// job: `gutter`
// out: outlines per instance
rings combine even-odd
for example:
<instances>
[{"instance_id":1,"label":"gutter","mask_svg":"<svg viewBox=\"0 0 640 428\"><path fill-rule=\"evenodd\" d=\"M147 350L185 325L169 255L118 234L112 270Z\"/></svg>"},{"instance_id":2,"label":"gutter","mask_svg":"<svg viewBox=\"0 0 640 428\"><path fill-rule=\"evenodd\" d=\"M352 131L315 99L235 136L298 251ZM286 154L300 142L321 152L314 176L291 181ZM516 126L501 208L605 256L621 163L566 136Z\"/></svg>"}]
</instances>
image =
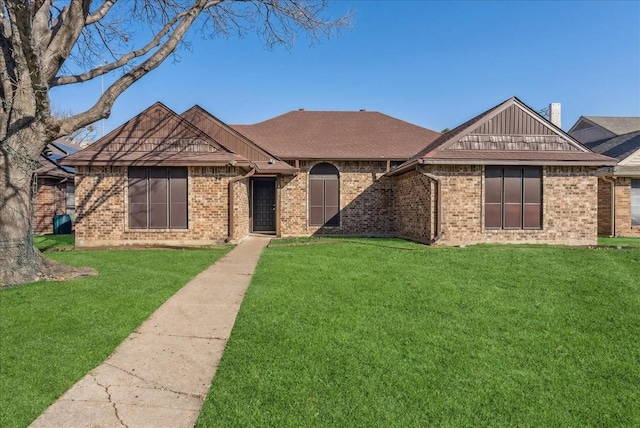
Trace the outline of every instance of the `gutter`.
<instances>
[{"instance_id":1,"label":"gutter","mask_svg":"<svg viewBox=\"0 0 640 428\"><path fill-rule=\"evenodd\" d=\"M420 165L416 165L415 170L420 174L435 182L437 187L437 198L436 202L437 208L437 221L436 234L432 242L432 244L436 243L442 236L442 201L441 196L442 184L440 179L434 175L426 172L422 170Z\"/></svg>"},{"instance_id":2,"label":"gutter","mask_svg":"<svg viewBox=\"0 0 640 428\"><path fill-rule=\"evenodd\" d=\"M256 169L254 168L243 176L238 176L233 178L229 181L228 194L228 236L225 240L225 242L229 242L233 239L234 221L234 185L237 181L248 178L252 176L256 173Z\"/></svg>"},{"instance_id":3,"label":"gutter","mask_svg":"<svg viewBox=\"0 0 640 428\"><path fill-rule=\"evenodd\" d=\"M603 181L607 182L611 184L611 214L610 212L611 218L611 232L610 236L615 236L615 182L615 178L609 180L606 176L602 176Z\"/></svg>"}]
</instances>

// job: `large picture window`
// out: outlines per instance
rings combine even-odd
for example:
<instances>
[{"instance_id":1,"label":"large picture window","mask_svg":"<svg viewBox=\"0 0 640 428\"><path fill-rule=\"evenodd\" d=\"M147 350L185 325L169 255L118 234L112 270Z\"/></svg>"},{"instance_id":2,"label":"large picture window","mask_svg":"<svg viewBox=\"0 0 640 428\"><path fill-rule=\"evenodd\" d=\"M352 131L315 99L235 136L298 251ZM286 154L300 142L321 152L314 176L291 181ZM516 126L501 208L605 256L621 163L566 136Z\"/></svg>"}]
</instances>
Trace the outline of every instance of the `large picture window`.
<instances>
[{"instance_id":1,"label":"large picture window","mask_svg":"<svg viewBox=\"0 0 640 428\"><path fill-rule=\"evenodd\" d=\"M640 225L640 179L632 179L631 182L631 225Z\"/></svg>"},{"instance_id":2,"label":"large picture window","mask_svg":"<svg viewBox=\"0 0 640 428\"><path fill-rule=\"evenodd\" d=\"M339 226L340 222L340 215L339 208L340 194L339 173L336 167L327 163L321 163L314 166L309 173L309 225L314 226Z\"/></svg>"},{"instance_id":3,"label":"large picture window","mask_svg":"<svg viewBox=\"0 0 640 428\"><path fill-rule=\"evenodd\" d=\"M164 229L169 228L184 229L188 228L187 219L188 206L187 199L187 168L130 167L128 173L129 215L129 228Z\"/></svg>"},{"instance_id":4,"label":"large picture window","mask_svg":"<svg viewBox=\"0 0 640 428\"><path fill-rule=\"evenodd\" d=\"M541 229L542 221L542 169L538 167L487 167L485 169L485 227L489 229Z\"/></svg>"}]
</instances>

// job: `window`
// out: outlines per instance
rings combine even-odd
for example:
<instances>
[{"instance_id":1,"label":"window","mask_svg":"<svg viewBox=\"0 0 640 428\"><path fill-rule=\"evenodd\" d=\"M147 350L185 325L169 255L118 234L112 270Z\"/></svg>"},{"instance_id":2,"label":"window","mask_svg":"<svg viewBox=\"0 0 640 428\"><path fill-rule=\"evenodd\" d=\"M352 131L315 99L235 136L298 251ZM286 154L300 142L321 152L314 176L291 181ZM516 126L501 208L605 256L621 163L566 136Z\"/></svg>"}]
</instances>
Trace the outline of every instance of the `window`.
<instances>
[{"instance_id":1,"label":"window","mask_svg":"<svg viewBox=\"0 0 640 428\"><path fill-rule=\"evenodd\" d=\"M640 225L640 179L632 179L631 182L631 225Z\"/></svg>"},{"instance_id":2,"label":"window","mask_svg":"<svg viewBox=\"0 0 640 428\"><path fill-rule=\"evenodd\" d=\"M390 161L390 170L393 170L397 168L405 162L403 161Z\"/></svg>"},{"instance_id":3,"label":"window","mask_svg":"<svg viewBox=\"0 0 640 428\"><path fill-rule=\"evenodd\" d=\"M340 196L339 173L336 167L327 163L321 163L314 166L309 173L309 225L314 226L339 226L340 222L339 202Z\"/></svg>"},{"instance_id":4,"label":"window","mask_svg":"<svg viewBox=\"0 0 640 428\"><path fill-rule=\"evenodd\" d=\"M129 228L136 228L161 229L168 228L187 229L187 168L158 168L130 167L128 172L129 208Z\"/></svg>"},{"instance_id":5,"label":"window","mask_svg":"<svg viewBox=\"0 0 640 428\"><path fill-rule=\"evenodd\" d=\"M67 183L65 192L66 196L66 214L68 214L73 222L75 221L75 185L71 183Z\"/></svg>"},{"instance_id":6,"label":"window","mask_svg":"<svg viewBox=\"0 0 640 428\"><path fill-rule=\"evenodd\" d=\"M542 224L542 171L540 167L485 167L485 227L489 229L540 229Z\"/></svg>"}]
</instances>

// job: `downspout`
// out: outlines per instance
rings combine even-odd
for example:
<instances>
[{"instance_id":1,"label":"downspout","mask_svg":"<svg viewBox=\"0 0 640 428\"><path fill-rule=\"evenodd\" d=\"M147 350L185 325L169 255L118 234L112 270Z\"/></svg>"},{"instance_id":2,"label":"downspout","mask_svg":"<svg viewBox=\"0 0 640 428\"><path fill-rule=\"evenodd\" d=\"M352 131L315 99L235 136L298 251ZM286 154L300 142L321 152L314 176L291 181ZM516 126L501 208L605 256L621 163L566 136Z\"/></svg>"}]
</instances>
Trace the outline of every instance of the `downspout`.
<instances>
[{"instance_id":1,"label":"downspout","mask_svg":"<svg viewBox=\"0 0 640 428\"><path fill-rule=\"evenodd\" d=\"M229 242L233 239L234 221L234 186L237 181L248 178L252 176L256 173L256 169L254 168L243 176L238 176L233 178L229 181L228 194L228 236L224 242Z\"/></svg>"},{"instance_id":2,"label":"downspout","mask_svg":"<svg viewBox=\"0 0 640 428\"><path fill-rule=\"evenodd\" d=\"M436 234L432 242L432 243L436 243L440 239L442 235L442 203L441 194L442 184L440 179L434 175L426 172L422 170L420 165L418 163L416 166L416 171L420 174L435 182L436 184L437 197L436 201L437 211L437 221Z\"/></svg>"},{"instance_id":3,"label":"downspout","mask_svg":"<svg viewBox=\"0 0 640 428\"><path fill-rule=\"evenodd\" d=\"M611 214L610 212L611 218L611 235L609 236L615 236L615 183L615 179L610 180L606 176L602 176L603 181L607 182L611 184Z\"/></svg>"}]
</instances>

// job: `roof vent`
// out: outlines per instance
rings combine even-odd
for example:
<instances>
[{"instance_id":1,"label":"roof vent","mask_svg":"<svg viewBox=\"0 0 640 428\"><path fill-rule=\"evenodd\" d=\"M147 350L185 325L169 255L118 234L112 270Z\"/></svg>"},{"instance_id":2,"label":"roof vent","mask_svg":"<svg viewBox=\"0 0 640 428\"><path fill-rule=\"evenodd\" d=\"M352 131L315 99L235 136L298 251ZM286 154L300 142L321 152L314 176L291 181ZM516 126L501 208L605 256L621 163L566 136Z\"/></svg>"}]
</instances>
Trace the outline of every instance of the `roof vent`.
<instances>
[{"instance_id":1,"label":"roof vent","mask_svg":"<svg viewBox=\"0 0 640 428\"><path fill-rule=\"evenodd\" d=\"M358 111L364 112L367 110L365 109L361 109Z\"/></svg>"},{"instance_id":2,"label":"roof vent","mask_svg":"<svg viewBox=\"0 0 640 428\"><path fill-rule=\"evenodd\" d=\"M303 108L301 108L297 111L305 111L305 109Z\"/></svg>"}]
</instances>

